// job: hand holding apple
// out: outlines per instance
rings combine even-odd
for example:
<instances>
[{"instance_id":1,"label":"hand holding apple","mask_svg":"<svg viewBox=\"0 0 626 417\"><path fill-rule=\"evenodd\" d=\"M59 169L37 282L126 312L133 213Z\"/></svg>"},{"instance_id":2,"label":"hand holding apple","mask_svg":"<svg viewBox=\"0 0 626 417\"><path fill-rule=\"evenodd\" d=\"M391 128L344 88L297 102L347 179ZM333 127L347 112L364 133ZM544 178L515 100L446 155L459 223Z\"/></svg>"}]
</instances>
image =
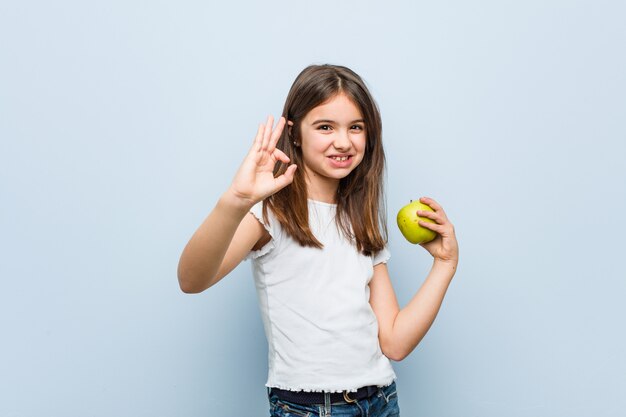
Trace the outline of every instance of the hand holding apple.
<instances>
[{"instance_id":1,"label":"hand holding apple","mask_svg":"<svg viewBox=\"0 0 626 417\"><path fill-rule=\"evenodd\" d=\"M455 233L454 227L447 217L442 207L433 199L426 197L422 197L418 201L412 202L401 209L398 213L397 219L398 225L402 233L409 242L423 246L436 260L458 263L458 245Z\"/></svg>"},{"instance_id":2,"label":"hand holding apple","mask_svg":"<svg viewBox=\"0 0 626 417\"><path fill-rule=\"evenodd\" d=\"M427 205L422 203L418 200L414 201L412 199L409 204L400 209L397 215L397 223L400 230L404 237L410 242L414 244L424 243L433 240L436 236L436 232L421 226L419 223L420 220L433 223L435 221L425 217L421 217L416 214L418 210L427 211L433 211L432 208Z\"/></svg>"}]
</instances>

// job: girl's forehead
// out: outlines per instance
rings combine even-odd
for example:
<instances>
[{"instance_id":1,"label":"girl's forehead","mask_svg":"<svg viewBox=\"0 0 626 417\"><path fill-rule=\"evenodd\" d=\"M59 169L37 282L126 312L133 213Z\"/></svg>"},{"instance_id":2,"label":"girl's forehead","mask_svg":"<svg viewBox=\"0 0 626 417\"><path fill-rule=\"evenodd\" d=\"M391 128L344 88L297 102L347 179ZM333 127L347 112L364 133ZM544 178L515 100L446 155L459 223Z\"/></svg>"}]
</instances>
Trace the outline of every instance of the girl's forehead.
<instances>
[{"instance_id":1,"label":"girl's forehead","mask_svg":"<svg viewBox=\"0 0 626 417\"><path fill-rule=\"evenodd\" d=\"M304 118L309 118L321 116L332 116L336 118L362 118L362 114L357 104L349 97L343 93L339 93L331 98L310 110Z\"/></svg>"}]
</instances>

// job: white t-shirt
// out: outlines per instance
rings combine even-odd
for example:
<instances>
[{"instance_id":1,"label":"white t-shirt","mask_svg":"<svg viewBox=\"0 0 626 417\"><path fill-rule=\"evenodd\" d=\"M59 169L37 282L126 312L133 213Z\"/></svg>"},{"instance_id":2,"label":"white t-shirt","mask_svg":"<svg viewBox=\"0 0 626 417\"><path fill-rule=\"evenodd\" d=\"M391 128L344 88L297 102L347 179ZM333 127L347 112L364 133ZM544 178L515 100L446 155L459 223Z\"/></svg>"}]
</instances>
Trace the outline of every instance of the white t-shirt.
<instances>
[{"instance_id":1,"label":"white t-shirt","mask_svg":"<svg viewBox=\"0 0 626 417\"><path fill-rule=\"evenodd\" d=\"M340 392L344 390L353 391L363 386L373 385L384 386L391 384L396 377L389 359L383 355L379 344L377 319L369 303L369 283L373 275L373 266L390 258L389 251L385 248L372 257L363 256L355 246L345 239L335 224L336 205L308 199L310 227L317 239L324 245L323 249L302 247L284 232L272 212L268 209L269 224L263 223L262 202L257 203L250 211L264 225L272 239L259 250L250 252L246 259L252 259L252 266L263 323L269 347L269 371L266 386L292 390Z\"/></svg>"}]
</instances>

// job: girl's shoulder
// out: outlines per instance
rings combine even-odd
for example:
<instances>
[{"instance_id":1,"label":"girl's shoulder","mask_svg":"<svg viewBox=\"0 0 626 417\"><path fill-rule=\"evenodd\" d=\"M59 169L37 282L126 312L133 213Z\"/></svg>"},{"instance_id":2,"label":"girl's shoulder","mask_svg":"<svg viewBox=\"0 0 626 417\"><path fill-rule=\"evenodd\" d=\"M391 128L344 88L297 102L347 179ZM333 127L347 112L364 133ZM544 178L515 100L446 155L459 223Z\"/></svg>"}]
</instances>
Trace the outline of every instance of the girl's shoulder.
<instances>
[{"instance_id":1,"label":"girl's shoulder","mask_svg":"<svg viewBox=\"0 0 626 417\"><path fill-rule=\"evenodd\" d=\"M255 259L267 254L273 250L277 246L277 242L282 234L281 226L272 212L271 208L268 206L264 212L264 202L260 201L253 206L249 211L264 228L266 233L253 248L245 259Z\"/></svg>"}]
</instances>

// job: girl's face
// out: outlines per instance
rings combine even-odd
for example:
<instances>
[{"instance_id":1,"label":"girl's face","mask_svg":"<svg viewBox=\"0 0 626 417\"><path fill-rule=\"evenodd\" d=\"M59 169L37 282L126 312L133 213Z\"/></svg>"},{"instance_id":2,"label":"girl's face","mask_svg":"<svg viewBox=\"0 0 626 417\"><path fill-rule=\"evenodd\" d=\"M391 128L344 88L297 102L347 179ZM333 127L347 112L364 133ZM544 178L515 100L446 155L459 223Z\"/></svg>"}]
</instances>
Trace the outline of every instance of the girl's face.
<instances>
[{"instance_id":1,"label":"girl's face","mask_svg":"<svg viewBox=\"0 0 626 417\"><path fill-rule=\"evenodd\" d=\"M367 135L362 114L354 102L343 93L339 93L328 101L312 109L301 122L300 130L301 134L301 148L303 157L304 167L310 181L336 182L345 177L356 168L363 159L365 151Z\"/></svg>"}]
</instances>

